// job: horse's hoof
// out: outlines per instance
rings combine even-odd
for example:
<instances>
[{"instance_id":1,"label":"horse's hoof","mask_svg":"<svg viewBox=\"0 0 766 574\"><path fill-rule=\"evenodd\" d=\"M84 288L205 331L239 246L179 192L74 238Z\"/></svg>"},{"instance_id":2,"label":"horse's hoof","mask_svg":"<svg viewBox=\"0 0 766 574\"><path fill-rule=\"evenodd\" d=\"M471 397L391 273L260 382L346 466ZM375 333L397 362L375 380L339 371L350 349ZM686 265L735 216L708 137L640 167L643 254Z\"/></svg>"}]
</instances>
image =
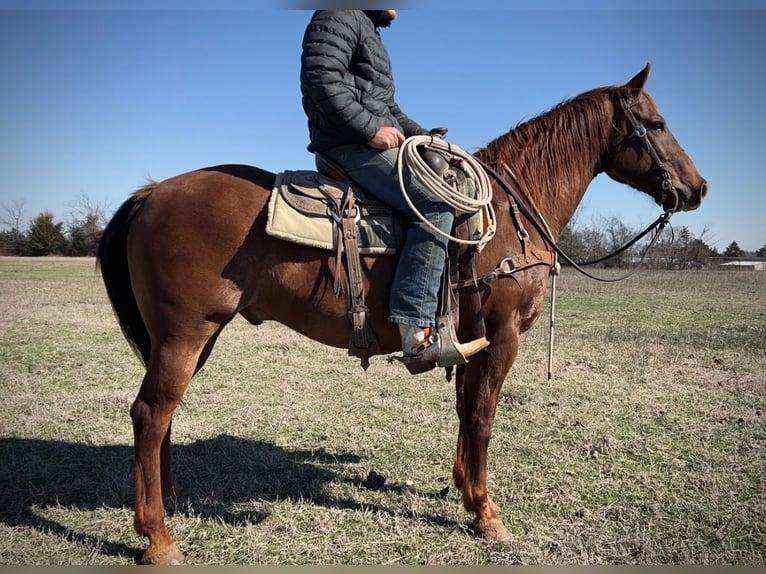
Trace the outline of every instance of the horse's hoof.
<instances>
[{"instance_id":1,"label":"horse's hoof","mask_svg":"<svg viewBox=\"0 0 766 574\"><path fill-rule=\"evenodd\" d=\"M150 552L150 549L147 549L141 559L140 565L181 565L184 561L184 556L174 542L170 547L160 552Z\"/></svg>"},{"instance_id":2,"label":"horse's hoof","mask_svg":"<svg viewBox=\"0 0 766 574\"><path fill-rule=\"evenodd\" d=\"M473 529L475 534L480 537L497 542L509 542L512 538L512 534L505 526L502 521L498 518L482 519L476 518L473 523Z\"/></svg>"}]
</instances>

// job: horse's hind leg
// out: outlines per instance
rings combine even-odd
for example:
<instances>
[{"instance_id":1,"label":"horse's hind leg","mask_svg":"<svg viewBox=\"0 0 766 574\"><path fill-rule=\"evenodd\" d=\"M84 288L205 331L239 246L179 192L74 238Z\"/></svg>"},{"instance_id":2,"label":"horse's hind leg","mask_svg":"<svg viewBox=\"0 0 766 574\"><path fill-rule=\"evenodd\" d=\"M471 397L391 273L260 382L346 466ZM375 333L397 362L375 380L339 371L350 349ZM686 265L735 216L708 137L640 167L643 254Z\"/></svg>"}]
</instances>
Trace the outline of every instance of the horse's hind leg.
<instances>
[{"instance_id":1,"label":"horse's hind leg","mask_svg":"<svg viewBox=\"0 0 766 574\"><path fill-rule=\"evenodd\" d=\"M170 454L172 423L172 418L167 432L162 442L160 454L160 464L162 493L163 499L179 496L179 491L172 477L171 459ZM203 366L209 356L216 341L225 324L221 324L216 332L207 342L198 359L193 375Z\"/></svg>"},{"instance_id":2,"label":"horse's hind leg","mask_svg":"<svg viewBox=\"0 0 766 574\"><path fill-rule=\"evenodd\" d=\"M170 452L172 424L172 419L164 438L161 445L160 458L161 486L163 500L172 497L177 497L179 493L172 478L172 474Z\"/></svg>"},{"instance_id":3,"label":"horse's hind leg","mask_svg":"<svg viewBox=\"0 0 766 574\"><path fill-rule=\"evenodd\" d=\"M170 432L172 416L197 368L200 357L219 326L210 325L207 333L193 337L170 337L153 343L152 352L141 387L130 411L133 423L135 460L134 466L136 497L134 525L138 534L148 537L150 544L142 558L142 563L155 564L173 564L183 560L183 556L167 530L165 523L164 496L172 483L170 479Z\"/></svg>"}]
</instances>

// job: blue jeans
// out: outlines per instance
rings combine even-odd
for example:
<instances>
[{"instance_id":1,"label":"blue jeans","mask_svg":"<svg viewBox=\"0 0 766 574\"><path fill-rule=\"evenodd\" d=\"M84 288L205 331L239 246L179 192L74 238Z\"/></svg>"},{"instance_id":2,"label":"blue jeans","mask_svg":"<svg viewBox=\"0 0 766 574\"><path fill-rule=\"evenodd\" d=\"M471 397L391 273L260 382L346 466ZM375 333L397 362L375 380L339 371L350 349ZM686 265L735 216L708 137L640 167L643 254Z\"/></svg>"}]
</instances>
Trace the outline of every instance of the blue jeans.
<instances>
[{"instance_id":1,"label":"blue jeans","mask_svg":"<svg viewBox=\"0 0 766 574\"><path fill-rule=\"evenodd\" d=\"M448 241L446 237L437 234L429 228L412 211L402 194L399 183L396 164L398 149L377 150L365 145L352 144L337 147L323 152L343 167L352 179L400 214L406 223L405 241L399 255L389 300L389 321L425 327L435 325L435 317L438 310L439 294ZM446 233L451 231L455 216L452 208L440 200L413 179L405 167L403 174L409 197L416 209L436 227Z\"/></svg>"}]
</instances>

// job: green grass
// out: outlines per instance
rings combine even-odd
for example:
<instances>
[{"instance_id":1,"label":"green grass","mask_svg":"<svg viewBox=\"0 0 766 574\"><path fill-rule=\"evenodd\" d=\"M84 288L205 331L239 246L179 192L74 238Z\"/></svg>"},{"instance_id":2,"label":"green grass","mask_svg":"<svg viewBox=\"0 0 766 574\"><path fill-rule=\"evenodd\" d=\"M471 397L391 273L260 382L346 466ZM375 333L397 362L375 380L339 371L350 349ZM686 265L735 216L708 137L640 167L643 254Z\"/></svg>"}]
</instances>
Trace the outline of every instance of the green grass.
<instances>
[{"instance_id":1,"label":"green grass","mask_svg":"<svg viewBox=\"0 0 766 574\"><path fill-rule=\"evenodd\" d=\"M206 367L196 377L175 417L173 463L181 496L167 506L169 527L191 564L764 564L766 560L766 426L762 412L766 404L766 273L642 272L619 284L598 284L566 270L559 279L553 381L546 380L547 314L522 340L520 355L503 388L490 450L490 490L515 538L510 543L492 543L472 537L456 490L449 487L457 424L453 387L438 371L416 377L376 356L366 374L343 350L323 347L273 323L255 328L237 319L223 333ZM146 544L132 530L132 433L128 411L144 371L118 330L92 259L0 259L0 549L1 564L132 564ZM365 480L372 470L386 478L384 486L372 489Z\"/></svg>"}]
</instances>

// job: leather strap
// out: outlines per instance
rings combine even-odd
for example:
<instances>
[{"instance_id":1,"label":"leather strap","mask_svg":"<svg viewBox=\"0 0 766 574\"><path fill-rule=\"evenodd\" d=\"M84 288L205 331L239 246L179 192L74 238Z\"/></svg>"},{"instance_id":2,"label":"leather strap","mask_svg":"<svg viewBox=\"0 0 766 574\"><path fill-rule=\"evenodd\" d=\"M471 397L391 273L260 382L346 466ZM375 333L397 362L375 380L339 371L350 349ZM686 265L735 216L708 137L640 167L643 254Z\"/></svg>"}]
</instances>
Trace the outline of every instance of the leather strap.
<instances>
[{"instance_id":1,"label":"leather strap","mask_svg":"<svg viewBox=\"0 0 766 574\"><path fill-rule=\"evenodd\" d=\"M517 272L530 267L541 265L545 265L551 268L556 267L556 258L555 253L547 250L541 251L532 247L527 253L505 258L499 262L495 269L478 277L463 280L455 282L451 285L455 289L461 289L470 286L475 286L478 282L485 283L489 283L503 277L508 277Z\"/></svg>"},{"instance_id":2,"label":"leather strap","mask_svg":"<svg viewBox=\"0 0 766 574\"><path fill-rule=\"evenodd\" d=\"M470 334L470 340L486 336L486 331L483 314L481 296L478 288L478 284L475 280L476 276L476 263L477 249L473 246L461 246L457 254L457 269L458 277L469 277L467 285L468 291L461 294L454 294L458 303L466 308L455 314L467 317L469 322L468 326L463 325ZM457 236L461 238L469 238L468 217L460 216L456 228ZM460 328L460 324L456 318L454 328ZM447 287L447 291L451 292L453 285Z\"/></svg>"},{"instance_id":3,"label":"leather strap","mask_svg":"<svg viewBox=\"0 0 766 574\"><path fill-rule=\"evenodd\" d=\"M349 343L349 354L360 357L362 366L366 370L369 366L369 357L379 353L379 346L367 319L368 309L364 303L363 282L358 244L357 210L352 189L349 187L343 198L340 213L342 240L345 253L348 273L350 304L348 314L352 327L352 331ZM336 287L340 275L336 271Z\"/></svg>"}]
</instances>

